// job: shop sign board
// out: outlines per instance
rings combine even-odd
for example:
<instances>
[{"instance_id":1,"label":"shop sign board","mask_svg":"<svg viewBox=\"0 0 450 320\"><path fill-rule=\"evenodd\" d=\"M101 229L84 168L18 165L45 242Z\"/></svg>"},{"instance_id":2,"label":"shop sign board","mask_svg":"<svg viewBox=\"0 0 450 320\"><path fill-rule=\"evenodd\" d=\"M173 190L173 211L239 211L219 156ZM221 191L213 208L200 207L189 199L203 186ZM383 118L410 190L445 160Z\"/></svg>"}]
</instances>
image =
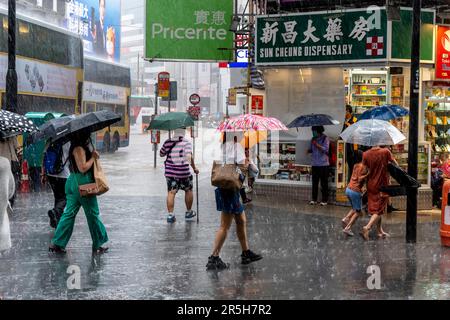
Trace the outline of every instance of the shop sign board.
<instances>
[{"instance_id":1,"label":"shop sign board","mask_svg":"<svg viewBox=\"0 0 450 320\"><path fill-rule=\"evenodd\" d=\"M260 95L252 95L251 98L251 104L252 114L262 115L263 113L263 106L264 96Z\"/></svg>"},{"instance_id":2,"label":"shop sign board","mask_svg":"<svg viewBox=\"0 0 450 320\"><path fill-rule=\"evenodd\" d=\"M438 26L437 30L436 47L436 79L445 79L450 80L450 26Z\"/></svg>"},{"instance_id":3,"label":"shop sign board","mask_svg":"<svg viewBox=\"0 0 450 320\"><path fill-rule=\"evenodd\" d=\"M170 74L167 72L162 72L158 73L158 96L164 98L168 98L170 95Z\"/></svg>"},{"instance_id":4,"label":"shop sign board","mask_svg":"<svg viewBox=\"0 0 450 320\"><path fill-rule=\"evenodd\" d=\"M233 57L233 51L228 49L233 48L233 33L229 30L233 13L233 0L188 0L178 1L156 0L146 0L146 33L145 46L146 58L155 60L176 61L231 61ZM218 49L223 47L225 50Z\"/></svg>"},{"instance_id":5,"label":"shop sign board","mask_svg":"<svg viewBox=\"0 0 450 320\"><path fill-rule=\"evenodd\" d=\"M265 16L257 17L256 24L256 63L260 65L306 64L317 64L343 62L374 61L386 60L387 54L387 17L385 9L375 6L371 6L366 9L360 9L330 12L317 12L272 16Z\"/></svg>"},{"instance_id":6,"label":"shop sign board","mask_svg":"<svg viewBox=\"0 0 450 320\"><path fill-rule=\"evenodd\" d=\"M410 39L412 31L412 12L410 8L401 8L401 21L388 22L385 7L370 6L366 9L351 9L343 11L328 11L265 16L256 17L256 47L255 56L257 65L299 65L401 61L409 62L411 55L411 42L404 39ZM423 9L421 15L421 62L434 62L434 36L435 10Z\"/></svg>"},{"instance_id":7,"label":"shop sign board","mask_svg":"<svg viewBox=\"0 0 450 320\"><path fill-rule=\"evenodd\" d=\"M411 40L410 42L412 31L412 9L404 8L400 11L401 21L392 21L392 27L391 38L390 42L392 46L390 60L406 62L409 62L411 58ZM421 62L428 63L434 63L434 46L435 14L435 10L426 9L422 9L421 16L420 45L420 54ZM408 38L408 42L404 40Z\"/></svg>"}]
</instances>

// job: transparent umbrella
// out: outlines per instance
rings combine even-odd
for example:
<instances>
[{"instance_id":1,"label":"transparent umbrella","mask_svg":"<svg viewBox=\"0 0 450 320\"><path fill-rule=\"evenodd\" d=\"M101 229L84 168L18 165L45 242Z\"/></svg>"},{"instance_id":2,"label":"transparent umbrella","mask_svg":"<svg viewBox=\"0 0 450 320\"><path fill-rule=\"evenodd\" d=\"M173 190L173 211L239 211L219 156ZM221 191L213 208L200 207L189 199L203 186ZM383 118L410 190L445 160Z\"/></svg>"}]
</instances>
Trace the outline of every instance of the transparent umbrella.
<instances>
[{"instance_id":1,"label":"transparent umbrella","mask_svg":"<svg viewBox=\"0 0 450 320\"><path fill-rule=\"evenodd\" d=\"M343 131L340 135L345 142L355 144L367 146L394 145L403 141L407 138L394 126L386 121L375 119L368 120L361 120L353 124Z\"/></svg>"}]
</instances>

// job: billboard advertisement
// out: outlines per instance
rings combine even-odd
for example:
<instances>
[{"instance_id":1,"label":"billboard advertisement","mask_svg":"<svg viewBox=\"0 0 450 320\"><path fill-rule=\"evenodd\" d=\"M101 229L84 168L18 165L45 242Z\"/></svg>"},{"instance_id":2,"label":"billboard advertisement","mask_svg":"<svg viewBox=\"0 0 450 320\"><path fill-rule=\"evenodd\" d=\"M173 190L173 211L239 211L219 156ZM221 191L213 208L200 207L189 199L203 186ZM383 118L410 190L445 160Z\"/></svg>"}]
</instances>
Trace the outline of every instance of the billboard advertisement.
<instances>
[{"instance_id":1,"label":"billboard advertisement","mask_svg":"<svg viewBox=\"0 0 450 320\"><path fill-rule=\"evenodd\" d=\"M68 0L66 3L66 11L65 28L80 35L83 38L85 54L115 62L120 62L121 4L121 0Z\"/></svg>"},{"instance_id":2,"label":"billboard advertisement","mask_svg":"<svg viewBox=\"0 0 450 320\"><path fill-rule=\"evenodd\" d=\"M180 1L168 0L147 0L146 5L146 58L154 60L162 60L215 61L231 61L233 57L233 35L229 30L233 13L233 0L186 0Z\"/></svg>"}]
</instances>

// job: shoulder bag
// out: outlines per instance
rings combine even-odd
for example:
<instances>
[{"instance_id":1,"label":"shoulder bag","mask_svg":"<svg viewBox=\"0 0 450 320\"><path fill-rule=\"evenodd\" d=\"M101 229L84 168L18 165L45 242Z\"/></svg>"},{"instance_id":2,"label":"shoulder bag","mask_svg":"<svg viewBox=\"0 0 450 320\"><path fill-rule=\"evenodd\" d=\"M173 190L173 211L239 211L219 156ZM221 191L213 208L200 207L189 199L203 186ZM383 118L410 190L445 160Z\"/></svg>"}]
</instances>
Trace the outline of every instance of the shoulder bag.
<instances>
[{"instance_id":1,"label":"shoulder bag","mask_svg":"<svg viewBox=\"0 0 450 320\"><path fill-rule=\"evenodd\" d=\"M101 195L107 192L109 189L104 172L98 160L99 159L94 159L93 169L94 177L94 182L92 183L80 185L79 182L79 192L81 197L88 197Z\"/></svg>"},{"instance_id":2,"label":"shoulder bag","mask_svg":"<svg viewBox=\"0 0 450 320\"><path fill-rule=\"evenodd\" d=\"M211 177L211 184L216 187L223 189L232 190L240 190L243 185L244 177L237 163L237 151L235 146L235 156L233 164L226 164L226 144L224 144L223 159L223 163L216 161L213 162Z\"/></svg>"}]
</instances>

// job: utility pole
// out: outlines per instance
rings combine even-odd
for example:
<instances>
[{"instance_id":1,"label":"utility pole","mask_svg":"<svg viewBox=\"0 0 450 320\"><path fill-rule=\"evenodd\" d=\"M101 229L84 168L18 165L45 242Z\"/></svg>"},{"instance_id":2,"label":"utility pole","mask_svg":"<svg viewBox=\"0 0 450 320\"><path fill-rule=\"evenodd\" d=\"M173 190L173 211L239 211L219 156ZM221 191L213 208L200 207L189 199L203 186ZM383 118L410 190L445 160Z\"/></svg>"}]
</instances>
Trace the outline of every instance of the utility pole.
<instances>
[{"instance_id":1,"label":"utility pole","mask_svg":"<svg viewBox=\"0 0 450 320\"><path fill-rule=\"evenodd\" d=\"M155 114L155 118L158 114L158 83L155 83L155 91L154 89L155 95ZM154 168L156 168L157 164L157 154L158 144L154 144Z\"/></svg>"},{"instance_id":2,"label":"utility pole","mask_svg":"<svg viewBox=\"0 0 450 320\"><path fill-rule=\"evenodd\" d=\"M411 69L410 92L410 106L409 129L408 154L408 174L417 180L418 168L418 124L419 102L420 74L420 42L421 12L421 0L413 0L412 42L411 47ZM406 241L412 243L416 243L417 219L417 188L408 188L407 193L406 237Z\"/></svg>"},{"instance_id":3,"label":"utility pole","mask_svg":"<svg viewBox=\"0 0 450 320\"><path fill-rule=\"evenodd\" d=\"M136 87L137 91L137 95L140 95L140 88L141 86L139 82L140 82L140 54L138 51L137 66L137 85Z\"/></svg>"},{"instance_id":4,"label":"utility pole","mask_svg":"<svg viewBox=\"0 0 450 320\"><path fill-rule=\"evenodd\" d=\"M250 113L250 101L251 97L250 93L250 89L252 85L251 80L251 68L253 61L253 36L254 18L253 13L254 15L254 7L253 0L248 0L249 2L249 17L248 26L249 30L248 37L247 42L248 40L248 56L247 79L247 88L246 92L247 96L247 100L246 109L244 113Z\"/></svg>"},{"instance_id":5,"label":"utility pole","mask_svg":"<svg viewBox=\"0 0 450 320\"><path fill-rule=\"evenodd\" d=\"M8 69L6 79L6 104L5 109L13 112L17 112L18 88L18 79L16 69L16 0L8 0Z\"/></svg>"}]
</instances>

